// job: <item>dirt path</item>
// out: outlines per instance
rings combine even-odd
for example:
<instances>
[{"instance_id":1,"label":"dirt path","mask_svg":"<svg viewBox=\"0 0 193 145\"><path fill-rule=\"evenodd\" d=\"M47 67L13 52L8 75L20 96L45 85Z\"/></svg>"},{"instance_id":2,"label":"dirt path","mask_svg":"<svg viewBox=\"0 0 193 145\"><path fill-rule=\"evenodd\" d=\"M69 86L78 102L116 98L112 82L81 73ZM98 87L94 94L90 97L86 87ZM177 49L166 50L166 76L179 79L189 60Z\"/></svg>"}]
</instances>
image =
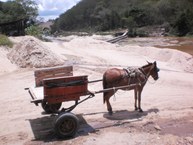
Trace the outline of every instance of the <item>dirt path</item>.
<instances>
[{"instance_id":1,"label":"dirt path","mask_svg":"<svg viewBox=\"0 0 193 145\"><path fill-rule=\"evenodd\" d=\"M77 106L72 112L78 116L80 120L80 128L74 138L66 140L61 140L57 138L53 130L53 126L52 122L55 116L46 115L40 106L36 106L30 103L30 97L28 93L24 88L34 86L34 78L33 73L34 69L17 69L0 75L0 86L1 90L0 105L0 112L1 116L0 121L1 126L0 131L0 144L15 145L22 145L53 144L57 145L62 144L70 144L97 145L101 144L110 145L114 144L123 145L131 144L132 145L142 144L155 145L163 145L172 144L170 145L185 144L189 145L193 144L193 90L193 74L175 68L170 68L165 61L158 60L158 64L161 68L159 81L154 82L151 78L145 87L142 96L142 103L143 113L134 111L134 104L133 91L126 92L122 91L118 91L115 97L110 98L114 113L112 117L107 114L106 106L102 101L102 94L98 94L93 98ZM118 46L104 43L101 41L92 40L84 43L84 45L80 45L82 41L82 37L70 43L66 42L61 44L55 43L45 43L49 47L64 59L68 58L67 64L74 64L74 75L88 75L90 80L100 79L104 71L109 67L115 65L119 67L133 65L144 65L146 58L153 59L150 57L141 57L136 53ZM89 90L98 90L102 89L102 85L101 82L89 85ZM65 103L62 105L65 107Z\"/></svg>"}]
</instances>

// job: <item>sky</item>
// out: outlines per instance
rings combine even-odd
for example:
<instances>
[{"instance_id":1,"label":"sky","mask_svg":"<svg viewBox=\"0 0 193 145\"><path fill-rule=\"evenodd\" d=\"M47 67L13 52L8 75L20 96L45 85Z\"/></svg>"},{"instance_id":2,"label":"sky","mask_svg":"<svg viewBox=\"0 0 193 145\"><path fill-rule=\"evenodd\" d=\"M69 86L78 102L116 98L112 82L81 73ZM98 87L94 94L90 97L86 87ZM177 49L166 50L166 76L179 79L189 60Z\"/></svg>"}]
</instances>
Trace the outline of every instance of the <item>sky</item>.
<instances>
[{"instance_id":1,"label":"sky","mask_svg":"<svg viewBox=\"0 0 193 145\"><path fill-rule=\"evenodd\" d=\"M38 5L39 13L39 17L37 18L42 18L46 21L50 19L54 19L58 17L59 17L59 15L63 13L67 10L71 8L75 5L80 1L82 0L35 0ZM7 0L0 0L1 1L9 1Z\"/></svg>"}]
</instances>

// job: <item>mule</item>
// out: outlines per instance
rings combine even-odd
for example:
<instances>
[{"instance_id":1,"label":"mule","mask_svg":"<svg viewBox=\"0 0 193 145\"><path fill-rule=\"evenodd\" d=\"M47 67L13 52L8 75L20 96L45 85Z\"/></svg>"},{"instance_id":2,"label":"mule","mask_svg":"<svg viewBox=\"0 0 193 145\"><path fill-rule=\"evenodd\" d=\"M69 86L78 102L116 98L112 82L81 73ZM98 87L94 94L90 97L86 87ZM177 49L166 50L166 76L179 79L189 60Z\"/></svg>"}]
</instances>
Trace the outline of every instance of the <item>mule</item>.
<instances>
[{"instance_id":1,"label":"mule","mask_svg":"<svg viewBox=\"0 0 193 145\"><path fill-rule=\"evenodd\" d=\"M127 88L122 88L122 90L134 90L134 100L135 98L134 106L135 110L138 110L139 112L143 112L142 108L141 107L141 94L144 87L147 81L150 76L153 77L154 80L158 80L159 76L158 75L159 69L157 66L156 60L155 62L151 63L148 62L148 64L141 67L137 68L130 67L126 69L122 69L114 68L106 70L106 71L103 75L103 89L114 88L113 90L106 92L103 93L103 100L105 104L105 101L107 105L107 109L110 115L113 113L111 105L109 99L110 101L110 97L115 94L118 89L115 88L117 87L129 85L129 87ZM137 101L138 99L138 103Z\"/></svg>"}]
</instances>

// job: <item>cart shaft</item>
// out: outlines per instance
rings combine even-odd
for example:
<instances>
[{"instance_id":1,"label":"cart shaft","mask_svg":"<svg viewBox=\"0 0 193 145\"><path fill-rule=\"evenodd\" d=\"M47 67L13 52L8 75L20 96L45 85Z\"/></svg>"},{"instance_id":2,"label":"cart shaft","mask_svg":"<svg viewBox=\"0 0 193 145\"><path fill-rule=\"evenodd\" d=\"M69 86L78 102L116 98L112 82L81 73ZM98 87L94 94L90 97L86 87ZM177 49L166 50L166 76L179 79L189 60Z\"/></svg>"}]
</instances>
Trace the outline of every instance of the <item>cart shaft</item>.
<instances>
[{"instance_id":1,"label":"cart shaft","mask_svg":"<svg viewBox=\"0 0 193 145\"><path fill-rule=\"evenodd\" d=\"M115 91L119 89L130 89L130 88L138 86L140 84L132 84L130 85L122 86L110 88L105 89L93 92L93 94L95 94L107 92L114 90Z\"/></svg>"}]
</instances>

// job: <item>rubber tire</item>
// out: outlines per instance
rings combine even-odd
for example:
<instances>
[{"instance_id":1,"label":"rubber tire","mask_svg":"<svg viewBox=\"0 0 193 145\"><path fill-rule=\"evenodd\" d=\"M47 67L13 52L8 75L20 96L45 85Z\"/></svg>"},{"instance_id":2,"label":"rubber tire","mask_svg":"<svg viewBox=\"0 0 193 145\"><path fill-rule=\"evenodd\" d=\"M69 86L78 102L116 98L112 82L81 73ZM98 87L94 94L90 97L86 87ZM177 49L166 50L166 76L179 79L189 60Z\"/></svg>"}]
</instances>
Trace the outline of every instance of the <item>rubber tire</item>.
<instances>
[{"instance_id":1,"label":"rubber tire","mask_svg":"<svg viewBox=\"0 0 193 145\"><path fill-rule=\"evenodd\" d=\"M59 115L55 121L54 125L54 129L56 134L59 138L70 138L74 136L77 132L79 127L79 119L74 114L70 113L63 113Z\"/></svg>"},{"instance_id":2,"label":"rubber tire","mask_svg":"<svg viewBox=\"0 0 193 145\"><path fill-rule=\"evenodd\" d=\"M42 101L41 105L44 111L49 114L52 113L57 113L60 108L62 104L63 103L50 104L49 105L47 101Z\"/></svg>"}]
</instances>

